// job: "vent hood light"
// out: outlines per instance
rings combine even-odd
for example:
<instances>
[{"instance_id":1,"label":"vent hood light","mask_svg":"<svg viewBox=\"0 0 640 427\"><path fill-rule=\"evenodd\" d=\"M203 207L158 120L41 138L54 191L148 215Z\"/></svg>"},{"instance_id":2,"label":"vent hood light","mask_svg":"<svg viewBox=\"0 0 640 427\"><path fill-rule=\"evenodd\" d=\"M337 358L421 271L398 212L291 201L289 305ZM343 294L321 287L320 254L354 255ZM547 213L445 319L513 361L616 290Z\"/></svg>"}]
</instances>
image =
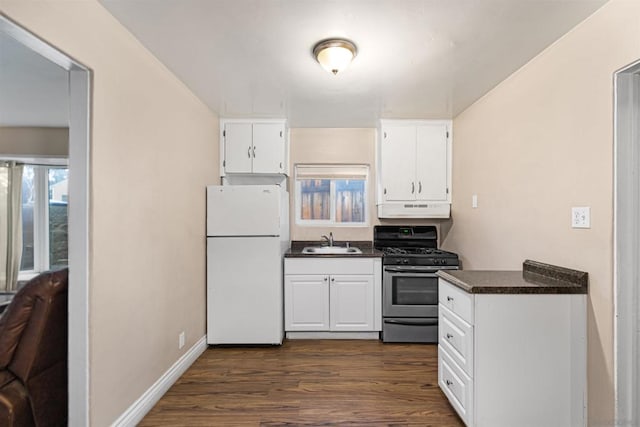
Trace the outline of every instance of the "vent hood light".
<instances>
[{"instance_id":1,"label":"vent hood light","mask_svg":"<svg viewBox=\"0 0 640 427\"><path fill-rule=\"evenodd\" d=\"M317 43L313 49L313 55L322 67L329 72L335 75L344 70L351 62L357 54L357 49L354 43L345 39L328 39Z\"/></svg>"}]
</instances>

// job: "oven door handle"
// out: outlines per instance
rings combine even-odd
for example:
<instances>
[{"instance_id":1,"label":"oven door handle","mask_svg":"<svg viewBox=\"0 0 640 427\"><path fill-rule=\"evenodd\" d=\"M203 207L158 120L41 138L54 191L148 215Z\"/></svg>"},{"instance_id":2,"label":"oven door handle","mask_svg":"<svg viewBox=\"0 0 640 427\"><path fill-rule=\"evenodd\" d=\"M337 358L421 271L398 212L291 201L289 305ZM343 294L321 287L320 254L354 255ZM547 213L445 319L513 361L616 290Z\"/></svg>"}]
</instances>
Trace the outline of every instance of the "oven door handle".
<instances>
[{"instance_id":1,"label":"oven door handle","mask_svg":"<svg viewBox=\"0 0 640 427\"><path fill-rule=\"evenodd\" d=\"M437 277L436 272L438 270L426 269L413 268L397 267L384 267L384 272L397 273L402 273L419 274L423 277Z\"/></svg>"},{"instance_id":2,"label":"oven door handle","mask_svg":"<svg viewBox=\"0 0 640 427\"><path fill-rule=\"evenodd\" d=\"M438 318L434 318L432 319L410 320L405 319L401 320L395 319L384 319L384 323L391 324L403 325L420 326L432 326L438 324Z\"/></svg>"}]
</instances>

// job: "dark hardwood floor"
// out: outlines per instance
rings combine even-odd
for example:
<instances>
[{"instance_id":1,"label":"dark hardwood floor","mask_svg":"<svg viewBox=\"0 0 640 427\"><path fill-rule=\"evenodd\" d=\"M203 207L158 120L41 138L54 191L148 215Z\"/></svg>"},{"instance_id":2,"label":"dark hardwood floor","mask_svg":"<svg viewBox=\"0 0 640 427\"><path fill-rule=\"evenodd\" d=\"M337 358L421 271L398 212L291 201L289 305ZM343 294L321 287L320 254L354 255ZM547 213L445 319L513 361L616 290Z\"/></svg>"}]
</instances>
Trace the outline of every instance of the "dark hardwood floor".
<instances>
[{"instance_id":1,"label":"dark hardwood floor","mask_svg":"<svg viewBox=\"0 0 640 427\"><path fill-rule=\"evenodd\" d=\"M209 348L175 384L141 422L140 426L331 426L336 425L359 426L459 426L463 425L437 385L437 347L433 345L403 344L386 344L371 340L288 340L280 347L263 347Z\"/></svg>"}]
</instances>

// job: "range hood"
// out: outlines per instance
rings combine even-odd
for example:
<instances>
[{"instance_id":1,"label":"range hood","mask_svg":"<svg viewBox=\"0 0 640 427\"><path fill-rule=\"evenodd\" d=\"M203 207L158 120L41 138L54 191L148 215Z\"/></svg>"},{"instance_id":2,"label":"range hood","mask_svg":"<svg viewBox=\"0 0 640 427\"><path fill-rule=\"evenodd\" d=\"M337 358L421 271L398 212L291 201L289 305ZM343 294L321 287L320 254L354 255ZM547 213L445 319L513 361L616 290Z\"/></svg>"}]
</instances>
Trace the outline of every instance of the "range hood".
<instances>
[{"instance_id":1,"label":"range hood","mask_svg":"<svg viewBox=\"0 0 640 427\"><path fill-rule=\"evenodd\" d=\"M402 202L386 202L377 205L379 218L402 218L425 219L446 219L450 217L450 203L446 202Z\"/></svg>"}]
</instances>

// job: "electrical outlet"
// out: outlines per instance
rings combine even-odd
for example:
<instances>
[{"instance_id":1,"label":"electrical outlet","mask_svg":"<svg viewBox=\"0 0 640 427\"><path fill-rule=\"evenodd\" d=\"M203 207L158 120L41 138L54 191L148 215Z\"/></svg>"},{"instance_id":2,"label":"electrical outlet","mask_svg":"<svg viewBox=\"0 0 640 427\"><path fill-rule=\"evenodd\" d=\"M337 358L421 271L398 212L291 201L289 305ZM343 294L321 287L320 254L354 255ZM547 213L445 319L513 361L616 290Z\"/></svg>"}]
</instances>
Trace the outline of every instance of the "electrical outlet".
<instances>
[{"instance_id":1,"label":"electrical outlet","mask_svg":"<svg viewBox=\"0 0 640 427\"><path fill-rule=\"evenodd\" d=\"M473 194L472 197L472 208L477 208L478 206L478 198L477 194Z\"/></svg>"},{"instance_id":2,"label":"electrical outlet","mask_svg":"<svg viewBox=\"0 0 640 427\"><path fill-rule=\"evenodd\" d=\"M185 345L185 333L183 330L179 335L179 349L182 349Z\"/></svg>"},{"instance_id":3,"label":"electrical outlet","mask_svg":"<svg viewBox=\"0 0 640 427\"><path fill-rule=\"evenodd\" d=\"M572 207L571 216L571 224L572 228L590 228L590 207Z\"/></svg>"}]
</instances>

